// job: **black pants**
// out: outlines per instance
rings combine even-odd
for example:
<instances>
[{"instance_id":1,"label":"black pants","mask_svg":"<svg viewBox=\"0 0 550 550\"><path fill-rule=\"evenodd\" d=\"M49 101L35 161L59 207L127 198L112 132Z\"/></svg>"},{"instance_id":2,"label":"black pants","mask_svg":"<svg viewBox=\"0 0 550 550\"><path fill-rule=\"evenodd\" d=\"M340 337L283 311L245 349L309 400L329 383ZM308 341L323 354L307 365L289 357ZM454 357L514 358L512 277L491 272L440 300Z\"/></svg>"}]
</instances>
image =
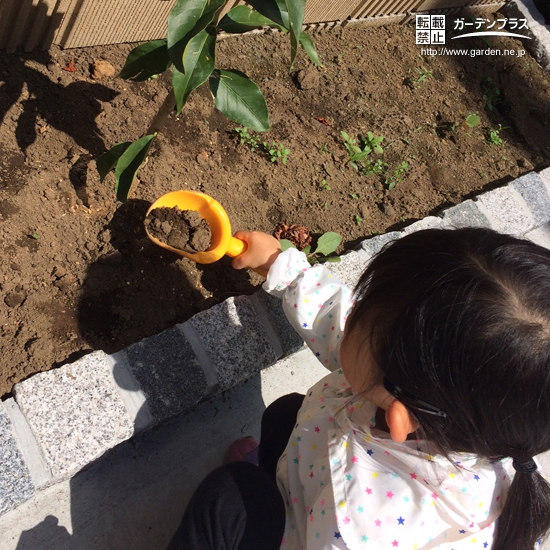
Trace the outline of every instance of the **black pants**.
<instances>
[{"instance_id":1,"label":"black pants","mask_svg":"<svg viewBox=\"0 0 550 550\"><path fill-rule=\"evenodd\" d=\"M270 405L263 413L261 427L261 441L259 451L259 467L246 462L238 462L225 465L215 470L204 479L191 498L180 525L167 550L279 550L283 534L285 522L285 509L283 499L275 483L277 463L287 444L296 420L297 413L305 396L294 393L282 397Z\"/></svg>"}]
</instances>

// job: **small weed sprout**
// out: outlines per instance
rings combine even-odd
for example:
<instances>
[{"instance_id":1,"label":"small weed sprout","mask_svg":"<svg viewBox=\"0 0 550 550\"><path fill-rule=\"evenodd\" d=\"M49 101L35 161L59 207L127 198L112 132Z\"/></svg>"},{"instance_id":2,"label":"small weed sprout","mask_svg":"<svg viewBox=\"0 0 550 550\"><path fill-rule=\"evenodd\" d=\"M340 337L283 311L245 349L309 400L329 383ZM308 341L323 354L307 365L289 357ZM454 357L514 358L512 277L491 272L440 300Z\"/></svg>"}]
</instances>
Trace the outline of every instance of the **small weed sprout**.
<instances>
[{"instance_id":1,"label":"small weed sprout","mask_svg":"<svg viewBox=\"0 0 550 550\"><path fill-rule=\"evenodd\" d=\"M325 143L319 147L319 152L322 153L329 153L328 147L326 143Z\"/></svg>"},{"instance_id":2,"label":"small weed sprout","mask_svg":"<svg viewBox=\"0 0 550 550\"><path fill-rule=\"evenodd\" d=\"M380 159L379 159L374 162L367 160L362 167L361 170L362 175L366 176L377 175L382 175L385 169L388 165Z\"/></svg>"},{"instance_id":3,"label":"small weed sprout","mask_svg":"<svg viewBox=\"0 0 550 550\"><path fill-rule=\"evenodd\" d=\"M341 134L344 141L344 145L348 153L349 158L348 162L353 168L358 169L357 161L360 161L367 156L370 152L363 151L357 144L357 140L352 138L345 132L341 130Z\"/></svg>"},{"instance_id":4,"label":"small weed sprout","mask_svg":"<svg viewBox=\"0 0 550 550\"><path fill-rule=\"evenodd\" d=\"M328 184L324 178L319 184L319 189L321 190L325 190L330 191L331 189L331 188Z\"/></svg>"},{"instance_id":5,"label":"small weed sprout","mask_svg":"<svg viewBox=\"0 0 550 550\"><path fill-rule=\"evenodd\" d=\"M423 67L424 68L415 68L415 70L418 74L418 78L412 79L412 81L414 88L417 88L425 84L427 79L431 77L432 77L432 72L429 70Z\"/></svg>"},{"instance_id":6,"label":"small weed sprout","mask_svg":"<svg viewBox=\"0 0 550 550\"><path fill-rule=\"evenodd\" d=\"M265 151L268 155L272 163L278 162L280 160L282 164L286 165L287 159L291 151L281 143L272 142L270 145L268 142L263 142L263 147Z\"/></svg>"},{"instance_id":7,"label":"small weed sprout","mask_svg":"<svg viewBox=\"0 0 550 550\"><path fill-rule=\"evenodd\" d=\"M240 139L239 140L241 144L245 144L247 146L253 151L257 150L259 146L259 140L255 136L251 135L247 127L238 127L234 129L238 135Z\"/></svg>"},{"instance_id":8,"label":"small weed sprout","mask_svg":"<svg viewBox=\"0 0 550 550\"><path fill-rule=\"evenodd\" d=\"M487 137L488 142L492 145L502 146L507 142L500 137L500 132L508 128L509 127L503 127L500 123L497 129L489 129Z\"/></svg>"},{"instance_id":9,"label":"small weed sprout","mask_svg":"<svg viewBox=\"0 0 550 550\"><path fill-rule=\"evenodd\" d=\"M380 144L384 140L383 136L376 136L371 132L367 132L367 137L361 139L362 147L357 144L357 140L352 138L345 132L341 130L341 135L344 141L344 145L348 153L349 158L348 163L356 170L368 168L373 163L365 160L367 156L371 154L374 151L378 153L383 153L383 149Z\"/></svg>"},{"instance_id":10,"label":"small weed sprout","mask_svg":"<svg viewBox=\"0 0 550 550\"><path fill-rule=\"evenodd\" d=\"M273 163L280 161L285 165L290 152L291 151L281 143L272 142L270 145L268 142L262 142L263 149L270 160ZM256 136L252 133L251 133L247 127L236 127L235 131L239 137L240 143L245 145L253 152L257 151L260 147L260 142Z\"/></svg>"},{"instance_id":11,"label":"small weed sprout","mask_svg":"<svg viewBox=\"0 0 550 550\"><path fill-rule=\"evenodd\" d=\"M388 190L392 190L396 185L398 183L402 182L404 178L404 174L409 170L409 164L405 161L404 161L396 167L392 173L387 175L385 179L385 183Z\"/></svg>"},{"instance_id":12,"label":"small weed sprout","mask_svg":"<svg viewBox=\"0 0 550 550\"><path fill-rule=\"evenodd\" d=\"M358 227L362 225L363 219L360 215L356 214L354 217L354 221L355 223Z\"/></svg>"},{"instance_id":13,"label":"small weed sprout","mask_svg":"<svg viewBox=\"0 0 550 550\"><path fill-rule=\"evenodd\" d=\"M312 266L318 263L331 262L340 262L340 256L328 256L336 251L342 240L342 238L339 234L332 232L328 232L319 237L315 251L311 251L311 246L307 246L302 250L306 255L308 261ZM296 248L291 241L282 238L280 241L281 250L285 251L289 248Z\"/></svg>"},{"instance_id":14,"label":"small weed sprout","mask_svg":"<svg viewBox=\"0 0 550 550\"><path fill-rule=\"evenodd\" d=\"M383 153L383 149L379 144L384 140L383 136L375 136L371 131L367 132L367 137L362 139L364 146L364 150L368 148L372 151L381 154Z\"/></svg>"},{"instance_id":15,"label":"small weed sprout","mask_svg":"<svg viewBox=\"0 0 550 550\"><path fill-rule=\"evenodd\" d=\"M479 175L483 177L484 179L488 180L490 179L488 174L484 171L482 169L478 169L478 171Z\"/></svg>"}]
</instances>

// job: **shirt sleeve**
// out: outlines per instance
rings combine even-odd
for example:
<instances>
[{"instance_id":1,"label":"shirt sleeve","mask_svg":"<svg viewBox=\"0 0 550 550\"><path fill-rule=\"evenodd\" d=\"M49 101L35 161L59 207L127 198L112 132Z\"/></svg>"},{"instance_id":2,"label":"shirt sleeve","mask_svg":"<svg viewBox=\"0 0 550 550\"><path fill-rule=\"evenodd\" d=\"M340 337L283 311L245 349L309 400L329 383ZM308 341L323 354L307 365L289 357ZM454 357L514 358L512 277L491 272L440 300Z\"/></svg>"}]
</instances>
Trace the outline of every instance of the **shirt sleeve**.
<instances>
[{"instance_id":1,"label":"shirt sleeve","mask_svg":"<svg viewBox=\"0 0 550 550\"><path fill-rule=\"evenodd\" d=\"M346 320L353 304L352 291L327 269L320 265L310 266L304 253L292 248L281 253L270 269L267 279L263 286L268 293L282 297L283 309L288 320L320 361L328 369L333 371L339 368L339 348Z\"/></svg>"}]
</instances>

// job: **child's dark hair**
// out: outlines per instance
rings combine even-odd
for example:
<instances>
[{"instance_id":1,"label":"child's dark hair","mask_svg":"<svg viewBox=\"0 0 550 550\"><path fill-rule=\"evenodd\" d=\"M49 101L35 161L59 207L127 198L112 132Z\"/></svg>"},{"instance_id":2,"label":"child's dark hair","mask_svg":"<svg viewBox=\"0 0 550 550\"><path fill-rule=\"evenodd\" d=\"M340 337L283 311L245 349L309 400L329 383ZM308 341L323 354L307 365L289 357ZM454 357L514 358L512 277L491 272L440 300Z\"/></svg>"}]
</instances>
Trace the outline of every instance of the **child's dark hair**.
<instances>
[{"instance_id":1,"label":"child's dark hair","mask_svg":"<svg viewBox=\"0 0 550 550\"><path fill-rule=\"evenodd\" d=\"M446 457L452 452L468 452L492 460L513 457L517 471L498 522L493 550L531 549L550 528L550 486L539 473L529 471L532 457L550 449L550 251L524 240L483 229L467 228L454 230L427 230L415 232L392 243L373 259L356 287L357 301L345 331L362 330L383 375L395 386L445 412L447 418L410 409L419 422L424 437L435 444Z\"/></svg>"}]
</instances>

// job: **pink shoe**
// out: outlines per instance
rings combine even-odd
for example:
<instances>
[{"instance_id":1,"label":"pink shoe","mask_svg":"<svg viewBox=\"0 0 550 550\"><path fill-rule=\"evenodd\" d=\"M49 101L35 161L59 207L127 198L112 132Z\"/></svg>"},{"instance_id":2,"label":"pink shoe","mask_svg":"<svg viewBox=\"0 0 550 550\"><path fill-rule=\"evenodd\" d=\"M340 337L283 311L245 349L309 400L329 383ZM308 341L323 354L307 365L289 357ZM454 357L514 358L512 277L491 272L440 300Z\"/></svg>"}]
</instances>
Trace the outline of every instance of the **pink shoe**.
<instances>
[{"instance_id":1,"label":"pink shoe","mask_svg":"<svg viewBox=\"0 0 550 550\"><path fill-rule=\"evenodd\" d=\"M258 466L258 459L259 441L251 436L247 436L247 437L237 440L231 444L226 453L224 459L224 464L241 461L249 462Z\"/></svg>"}]
</instances>

